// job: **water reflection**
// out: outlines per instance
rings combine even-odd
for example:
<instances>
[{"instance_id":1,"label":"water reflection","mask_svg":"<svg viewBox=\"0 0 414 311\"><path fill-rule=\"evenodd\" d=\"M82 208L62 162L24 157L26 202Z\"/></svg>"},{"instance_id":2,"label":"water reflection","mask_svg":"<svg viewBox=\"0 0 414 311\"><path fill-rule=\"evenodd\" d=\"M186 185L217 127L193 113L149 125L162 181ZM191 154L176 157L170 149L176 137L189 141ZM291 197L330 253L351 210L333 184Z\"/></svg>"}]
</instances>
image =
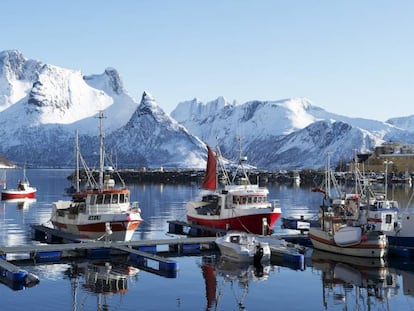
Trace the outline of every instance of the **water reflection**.
<instances>
[{"instance_id":1,"label":"water reflection","mask_svg":"<svg viewBox=\"0 0 414 311\"><path fill-rule=\"evenodd\" d=\"M399 287L397 274L391 270L383 259L371 258L360 258L323 252L324 251L313 250L309 264L315 269L321 272L323 291L322 303L325 310L336 305L342 305L344 309L354 310L359 309L369 309L373 305L378 306L383 305L387 306L390 298L397 295Z\"/></svg>"},{"instance_id":2,"label":"water reflection","mask_svg":"<svg viewBox=\"0 0 414 311\"><path fill-rule=\"evenodd\" d=\"M231 291L240 310L245 310L245 306L244 304L248 294L249 286L251 282L265 281L269 278L270 265L265 265L259 264L255 265L247 263L242 263L230 261L223 257L216 258L216 256L203 256L201 267L205 282L207 306L206 305L206 310L216 310L224 293L226 286L229 286Z\"/></svg>"},{"instance_id":3,"label":"water reflection","mask_svg":"<svg viewBox=\"0 0 414 311\"><path fill-rule=\"evenodd\" d=\"M111 296L111 301L115 297L119 297L119 302L118 307L121 307L122 296L128 292L128 282L132 279L137 280L139 269L132 266L122 260L117 261L111 260L100 260L98 261L89 261L74 263L69 266L65 273L69 278L71 282L73 305L73 310L82 309L88 304L92 304L96 303L96 310L110 310L110 305L114 305L113 301L109 303L107 299Z\"/></svg>"},{"instance_id":4,"label":"water reflection","mask_svg":"<svg viewBox=\"0 0 414 311\"><path fill-rule=\"evenodd\" d=\"M4 208L6 208L6 206L11 206L15 205L18 210L28 210L30 206L31 205L36 202L36 199L34 198L16 198L18 199L14 199L2 200L3 209Z\"/></svg>"}]
</instances>

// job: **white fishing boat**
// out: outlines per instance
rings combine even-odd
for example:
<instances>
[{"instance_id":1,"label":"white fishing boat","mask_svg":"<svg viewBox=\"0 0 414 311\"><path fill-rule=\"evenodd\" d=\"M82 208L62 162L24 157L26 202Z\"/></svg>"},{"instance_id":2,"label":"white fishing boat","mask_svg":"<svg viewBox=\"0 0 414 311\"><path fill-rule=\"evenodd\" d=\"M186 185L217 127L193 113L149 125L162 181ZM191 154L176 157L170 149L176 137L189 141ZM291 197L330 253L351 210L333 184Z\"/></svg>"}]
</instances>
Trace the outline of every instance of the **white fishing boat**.
<instances>
[{"instance_id":1,"label":"white fishing boat","mask_svg":"<svg viewBox=\"0 0 414 311\"><path fill-rule=\"evenodd\" d=\"M414 251L414 213L409 209L400 209L398 201L393 198L388 198L388 169L389 161L385 161L384 188L382 192L374 191L369 183L364 181L363 176L355 165L356 176L360 176L356 179L365 187L359 187L363 190L360 196L363 202L360 206L358 222L359 225L370 231L381 231L387 236L388 244L388 252L398 256L411 256ZM413 192L409 202L413 198L414 192Z\"/></svg>"},{"instance_id":2,"label":"white fishing boat","mask_svg":"<svg viewBox=\"0 0 414 311\"><path fill-rule=\"evenodd\" d=\"M229 231L226 235L219 237L215 241L220 251L221 255L230 259L234 261L241 262L257 263L270 261L271 253L269 243L261 241L253 235L249 234L245 232L233 231Z\"/></svg>"},{"instance_id":3,"label":"white fishing boat","mask_svg":"<svg viewBox=\"0 0 414 311\"><path fill-rule=\"evenodd\" d=\"M239 167L232 181L230 179L222 161L221 151L217 147L217 159L209 146L207 146L208 152L207 168L205 177L202 186L203 189L207 190L200 201L192 201L188 202L186 207L187 213L187 219L190 223L208 227L226 230L235 230L258 234L270 234L272 227L281 214L281 209L277 206L276 202L269 202L268 199L269 190L256 184L251 184L243 165L244 158L240 156ZM225 185L222 189L218 189L218 184L217 179L218 174L217 169L218 164L220 166L222 179ZM242 175L239 179L239 184L234 183L240 168L241 174Z\"/></svg>"},{"instance_id":4,"label":"white fishing boat","mask_svg":"<svg viewBox=\"0 0 414 311\"><path fill-rule=\"evenodd\" d=\"M99 115L100 123L100 161L99 182L94 188L83 190L79 190L79 184L77 184L77 192L72 196L72 200L64 201L60 200L52 204L52 209L51 222L56 229L73 234L82 238L93 239L102 239L116 241L128 241L132 239L133 234L142 221L138 202L130 203L130 191L124 186L119 188L115 187L115 181L108 175L104 176L104 152L102 128L102 121L103 115L101 111Z\"/></svg>"},{"instance_id":5,"label":"white fishing boat","mask_svg":"<svg viewBox=\"0 0 414 311\"><path fill-rule=\"evenodd\" d=\"M326 173L326 187L324 191L324 199L318 215L319 217L320 227L309 228L309 236L314 248L334 253L353 256L377 258L382 258L387 254L388 242L386 235L382 231L376 230L367 230L366 226L360 224L359 194L348 194L339 198L332 198L330 194L330 179L331 173L328 154Z\"/></svg>"}]
</instances>

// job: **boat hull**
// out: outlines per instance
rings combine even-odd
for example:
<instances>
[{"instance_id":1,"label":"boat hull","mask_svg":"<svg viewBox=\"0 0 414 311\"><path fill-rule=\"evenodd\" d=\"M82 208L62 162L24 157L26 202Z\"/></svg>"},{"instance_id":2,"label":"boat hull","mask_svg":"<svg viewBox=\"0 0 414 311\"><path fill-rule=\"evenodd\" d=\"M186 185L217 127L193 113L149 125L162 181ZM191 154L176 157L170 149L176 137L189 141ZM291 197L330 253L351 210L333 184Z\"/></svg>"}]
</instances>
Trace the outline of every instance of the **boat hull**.
<instances>
[{"instance_id":1,"label":"boat hull","mask_svg":"<svg viewBox=\"0 0 414 311\"><path fill-rule=\"evenodd\" d=\"M386 236L377 232L369 232L365 237L360 243L349 246L340 246L336 244L334 240L333 235L318 228L310 228L309 233L309 237L314 247L315 248L321 250L344 255L361 257L380 258L386 256L387 252L388 244Z\"/></svg>"},{"instance_id":2,"label":"boat hull","mask_svg":"<svg viewBox=\"0 0 414 311\"><path fill-rule=\"evenodd\" d=\"M71 210L73 207L71 201L58 201L53 204L52 211L51 221L55 229L75 235L81 238L97 240L98 239L106 239L114 241L127 241L131 240L134 232L139 226L142 220L139 212L133 209L128 212L123 212L117 208L110 210L108 206L103 205L94 209L91 207L79 210Z\"/></svg>"},{"instance_id":3,"label":"boat hull","mask_svg":"<svg viewBox=\"0 0 414 311\"><path fill-rule=\"evenodd\" d=\"M1 196L2 200L7 200L25 198L35 198L36 190L21 191L16 189L5 189L7 190L3 190Z\"/></svg>"},{"instance_id":4,"label":"boat hull","mask_svg":"<svg viewBox=\"0 0 414 311\"><path fill-rule=\"evenodd\" d=\"M109 240L114 241L130 241L135 231L139 227L141 220L130 221L103 222L90 223L80 224L64 222L60 222L58 221L52 221L53 226L57 229L80 237L81 238L97 240L98 239L104 239L106 232L106 223L110 223L110 228L112 232L108 237Z\"/></svg>"},{"instance_id":5,"label":"boat hull","mask_svg":"<svg viewBox=\"0 0 414 311\"><path fill-rule=\"evenodd\" d=\"M269 213L260 213L248 215L242 215L235 217L220 218L219 216L211 215L193 215L187 214L187 218L188 222L202 226L219 229L226 230L231 230L242 231L257 234L263 234L264 227L263 224L263 219L265 219L268 226L268 228L272 228L274 224L280 216L281 213L277 212L273 212Z\"/></svg>"}]
</instances>

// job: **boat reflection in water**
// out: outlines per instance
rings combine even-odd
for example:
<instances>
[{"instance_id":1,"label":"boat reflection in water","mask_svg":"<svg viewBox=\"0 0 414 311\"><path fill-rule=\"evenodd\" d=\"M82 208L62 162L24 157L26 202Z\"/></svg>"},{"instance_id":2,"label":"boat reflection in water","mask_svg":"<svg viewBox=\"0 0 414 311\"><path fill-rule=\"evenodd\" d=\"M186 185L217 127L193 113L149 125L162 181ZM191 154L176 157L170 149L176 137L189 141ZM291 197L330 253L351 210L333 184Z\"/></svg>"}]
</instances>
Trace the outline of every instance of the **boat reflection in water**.
<instances>
[{"instance_id":1,"label":"boat reflection in water","mask_svg":"<svg viewBox=\"0 0 414 311\"><path fill-rule=\"evenodd\" d=\"M2 200L3 206L4 207L8 206L9 205L15 205L17 209L22 210L27 210L30 206L32 204L36 202L36 199L34 198L16 198L18 199L14 199Z\"/></svg>"},{"instance_id":2,"label":"boat reflection in water","mask_svg":"<svg viewBox=\"0 0 414 311\"><path fill-rule=\"evenodd\" d=\"M318 250L313 250L309 264L315 269L321 271L323 287L323 305L326 310L331 308L330 302L334 305L343 304L344 308L349 310L370 309L371 305L380 306L382 303L386 308L389 298L397 294L399 287L397 274L392 272L388 267L386 262L381 258L360 258L323 252Z\"/></svg>"},{"instance_id":3,"label":"boat reflection in water","mask_svg":"<svg viewBox=\"0 0 414 311\"><path fill-rule=\"evenodd\" d=\"M88 294L91 293L97 298L98 310L108 310L109 306L106 300L108 296L119 295L121 300L123 294L125 294L128 290L128 280L137 276L139 269L120 261L104 261L90 261L72 264L70 268L65 272L71 280L73 292L73 306L75 311L78 301L84 306L88 298ZM79 300L78 294L81 293L86 296ZM79 288L82 290L79 292Z\"/></svg>"},{"instance_id":4,"label":"boat reflection in water","mask_svg":"<svg viewBox=\"0 0 414 311\"><path fill-rule=\"evenodd\" d=\"M245 310L244 301L247 296L250 282L266 281L268 279L270 270L270 265L255 264L231 261L223 257L218 257L214 256L206 256L202 257L202 262L201 266L205 282L207 305L206 310L217 310L218 305L223 294L225 285L229 284L240 310ZM240 294L240 288L242 292Z\"/></svg>"}]
</instances>

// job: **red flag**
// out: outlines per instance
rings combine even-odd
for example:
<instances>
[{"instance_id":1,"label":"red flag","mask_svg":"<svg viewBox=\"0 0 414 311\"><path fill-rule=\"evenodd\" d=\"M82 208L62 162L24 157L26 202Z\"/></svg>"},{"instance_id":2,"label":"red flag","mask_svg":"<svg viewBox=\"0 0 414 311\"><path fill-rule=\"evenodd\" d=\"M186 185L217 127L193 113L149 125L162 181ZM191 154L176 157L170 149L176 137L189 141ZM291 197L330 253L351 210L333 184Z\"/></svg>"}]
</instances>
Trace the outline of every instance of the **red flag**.
<instances>
[{"instance_id":1,"label":"red flag","mask_svg":"<svg viewBox=\"0 0 414 311\"><path fill-rule=\"evenodd\" d=\"M217 186L216 169L216 160L213 152L209 146L207 144L208 154L207 164L206 173L202 186L203 189L212 190L216 190Z\"/></svg>"},{"instance_id":2,"label":"red flag","mask_svg":"<svg viewBox=\"0 0 414 311\"><path fill-rule=\"evenodd\" d=\"M327 194L325 193L327 192L322 189L318 187L317 188L313 188L312 191L313 192L319 192L325 194Z\"/></svg>"}]
</instances>

